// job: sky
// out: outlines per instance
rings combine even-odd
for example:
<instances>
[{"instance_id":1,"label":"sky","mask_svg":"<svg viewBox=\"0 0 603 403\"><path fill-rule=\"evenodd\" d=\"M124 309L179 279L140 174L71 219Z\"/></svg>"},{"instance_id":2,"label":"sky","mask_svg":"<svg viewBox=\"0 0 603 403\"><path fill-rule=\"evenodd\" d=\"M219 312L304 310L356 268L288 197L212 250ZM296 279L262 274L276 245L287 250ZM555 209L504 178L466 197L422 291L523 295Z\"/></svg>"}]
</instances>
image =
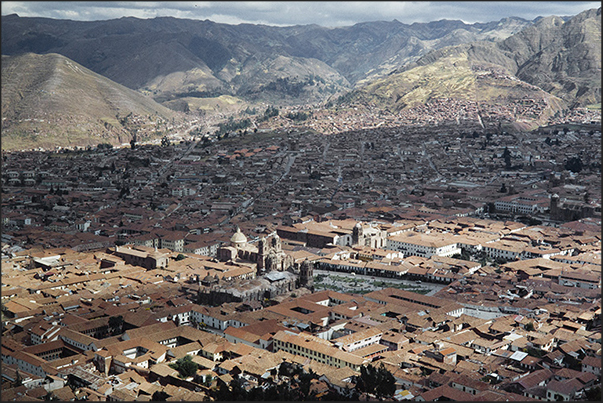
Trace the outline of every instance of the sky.
<instances>
[{"instance_id":1,"label":"sky","mask_svg":"<svg viewBox=\"0 0 603 403\"><path fill-rule=\"evenodd\" d=\"M164 16L189 19L208 20L220 23L231 24L247 23L280 26L315 24L326 27L350 26L362 22L395 20L407 24L444 20L461 20L468 23L497 21L506 17L519 17L530 20L540 16L572 16L588 9L600 7L601 2L575 1L480 1L457 2L453 1L427 2L386 1L308 2L283 1L253 2L181 2L175 1L159 2L130 2L92 1L88 2L66 1L62 2L46 1L27 1L21 2L1 1L2 16L15 13L23 17L42 17L86 21L115 19L128 16L146 19Z\"/></svg>"}]
</instances>

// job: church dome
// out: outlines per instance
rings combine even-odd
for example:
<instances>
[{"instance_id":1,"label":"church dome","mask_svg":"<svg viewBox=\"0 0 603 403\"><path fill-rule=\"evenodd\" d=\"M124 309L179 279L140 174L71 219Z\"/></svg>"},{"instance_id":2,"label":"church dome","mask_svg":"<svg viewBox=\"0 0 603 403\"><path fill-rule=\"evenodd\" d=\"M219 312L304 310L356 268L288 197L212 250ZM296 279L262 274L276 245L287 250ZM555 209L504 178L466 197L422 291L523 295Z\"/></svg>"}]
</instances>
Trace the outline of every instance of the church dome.
<instances>
[{"instance_id":1,"label":"church dome","mask_svg":"<svg viewBox=\"0 0 603 403\"><path fill-rule=\"evenodd\" d=\"M236 245L244 244L248 241L247 240L246 236L241 232L239 227L237 227L237 230L233 235L230 240L231 244Z\"/></svg>"}]
</instances>

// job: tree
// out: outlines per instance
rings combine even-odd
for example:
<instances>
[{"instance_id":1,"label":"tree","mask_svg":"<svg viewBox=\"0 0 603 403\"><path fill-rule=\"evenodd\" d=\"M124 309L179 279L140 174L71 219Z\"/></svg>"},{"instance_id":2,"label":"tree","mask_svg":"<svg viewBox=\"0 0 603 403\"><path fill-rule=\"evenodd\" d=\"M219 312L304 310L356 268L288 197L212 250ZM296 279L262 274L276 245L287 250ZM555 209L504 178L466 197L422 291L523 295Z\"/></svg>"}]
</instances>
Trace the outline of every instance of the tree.
<instances>
[{"instance_id":1,"label":"tree","mask_svg":"<svg viewBox=\"0 0 603 403\"><path fill-rule=\"evenodd\" d=\"M175 259L177 261L183 260L187 258L186 257L184 254L180 253L179 253Z\"/></svg>"},{"instance_id":2,"label":"tree","mask_svg":"<svg viewBox=\"0 0 603 403\"><path fill-rule=\"evenodd\" d=\"M566 161L565 165L565 169L575 173L579 173L582 169L583 168L583 164L581 158L578 156L574 156Z\"/></svg>"},{"instance_id":3,"label":"tree","mask_svg":"<svg viewBox=\"0 0 603 403\"><path fill-rule=\"evenodd\" d=\"M503 158L505 162L505 166L507 169L511 167L511 154L507 147L506 146L502 155Z\"/></svg>"},{"instance_id":4,"label":"tree","mask_svg":"<svg viewBox=\"0 0 603 403\"><path fill-rule=\"evenodd\" d=\"M230 382L230 386L231 398L228 400L237 401L242 401L247 400L247 392L243 385L245 381L241 378L236 377Z\"/></svg>"},{"instance_id":5,"label":"tree","mask_svg":"<svg viewBox=\"0 0 603 403\"><path fill-rule=\"evenodd\" d=\"M395 379L391 373L382 365L377 368L369 364L369 365L361 367L361 374L358 379L356 387L360 392L373 393L379 398L393 396L396 390Z\"/></svg>"},{"instance_id":6,"label":"tree","mask_svg":"<svg viewBox=\"0 0 603 403\"><path fill-rule=\"evenodd\" d=\"M299 384L301 393L304 398L303 400L313 400L310 393L311 381L317 377L315 373L310 368L310 373L303 373L299 375Z\"/></svg>"},{"instance_id":7,"label":"tree","mask_svg":"<svg viewBox=\"0 0 603 403\"><path fill-rule=\"evenodd\" d=\"M178 371L181 377L186 378L191 377L195 375L199 365L192 361L192 357L187 354L187 355L179 359L174 363L168 365L172 368Z\"/></svg>"},{"instance_id":8,"label":"tree","mask_svg":"<svg viewBox=\"0 0 603 403\"><path fill-rule=\"evenodd\" d=\"M265 110L264 114L264 118L268 119L268 118L272 117L277 116L279 115L279 111L276 107L272 106L270 106Z\"/></svg>"},{"instance_id":9,"label":"tree","mask_svg":"<svg viewBox=\"0 0 603 403\"><path fill-rule=\"evenodd\" d=\"M120 315L116 316L110 317L108 323L109 327L114 335L122 333L123 330L124 320L122 315Z\"/></svg>"},{"instance_id":10,"label":"tree","mask_svg":"<svg viewBox=\"0 0 603 403\"><path fill-rule=\"evenodd\" d=\"M587 401L601 401L601 387L599 386L594 387L596 388L589 389L585 392L585 396Z\"/></svg>"}]
</instances>

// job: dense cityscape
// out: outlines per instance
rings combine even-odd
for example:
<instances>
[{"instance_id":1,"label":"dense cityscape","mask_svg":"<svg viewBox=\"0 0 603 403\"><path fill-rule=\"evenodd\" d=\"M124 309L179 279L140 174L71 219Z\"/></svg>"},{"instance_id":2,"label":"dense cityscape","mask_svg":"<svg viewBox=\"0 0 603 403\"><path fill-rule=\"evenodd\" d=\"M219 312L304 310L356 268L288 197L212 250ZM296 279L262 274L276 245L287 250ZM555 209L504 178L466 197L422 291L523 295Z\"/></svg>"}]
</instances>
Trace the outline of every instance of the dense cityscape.
<instances>
[{"instance_id":1,"label":"dense cityscape","mask_svg":"<svg viewBox=\"0 0 603 403\"><path fill-rule=\"evenodd\" d=\"M2 153L2 256L3 374L5 399L114 400L349 400L588 400L600 392L600 132L589 118L519 134L510 134L495 125L488 129L457 124L388 126L355 129L327 135L308 127L284 127L278 116L258 128L217 136L166 138L158 145L134 144L119 149L103 143L94 148Z\"/></svg>"},{"instance_id":2,"label":"dense cityscape","mask_svg":"<svg viewBox=\"0 0 603 403\"><path fill-rule=\"evenodd\" d=\"M589 2L33 2L2 1L1 288L1 401L601 401L601 7Z\"/></svg>"}]
</instances>

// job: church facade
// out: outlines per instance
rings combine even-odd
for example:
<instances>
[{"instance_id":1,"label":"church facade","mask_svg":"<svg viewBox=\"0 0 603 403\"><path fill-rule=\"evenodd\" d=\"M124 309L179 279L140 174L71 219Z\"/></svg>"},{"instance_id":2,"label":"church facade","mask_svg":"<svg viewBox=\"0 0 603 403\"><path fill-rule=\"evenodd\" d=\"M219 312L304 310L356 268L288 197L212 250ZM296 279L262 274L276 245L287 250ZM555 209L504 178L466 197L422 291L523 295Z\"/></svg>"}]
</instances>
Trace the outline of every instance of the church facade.
<instances>
[{"instance_id":1,"label":"church facade","mask_svg":"<svg viewBox=\"0 0 603 403\"><path fill-rule=\"evenodd\" d=\"M303 262L297 268L294 263L293 258L282 250L280 237L275 233L261 239L257 242L257 246L247 241L247 237L238 228L230 240L230 245L218 248L217 256L220 261L227 262L243 261L252 263L256 265L257 274L256 279L240 280L225 282L214 279L210 282L200 282L198 298L199 303L216 306L228 302L239 302L264 301L290 292L300 287L313 288L313 275L314 263L307 260Z\"/></svg>"}]
</instances>

